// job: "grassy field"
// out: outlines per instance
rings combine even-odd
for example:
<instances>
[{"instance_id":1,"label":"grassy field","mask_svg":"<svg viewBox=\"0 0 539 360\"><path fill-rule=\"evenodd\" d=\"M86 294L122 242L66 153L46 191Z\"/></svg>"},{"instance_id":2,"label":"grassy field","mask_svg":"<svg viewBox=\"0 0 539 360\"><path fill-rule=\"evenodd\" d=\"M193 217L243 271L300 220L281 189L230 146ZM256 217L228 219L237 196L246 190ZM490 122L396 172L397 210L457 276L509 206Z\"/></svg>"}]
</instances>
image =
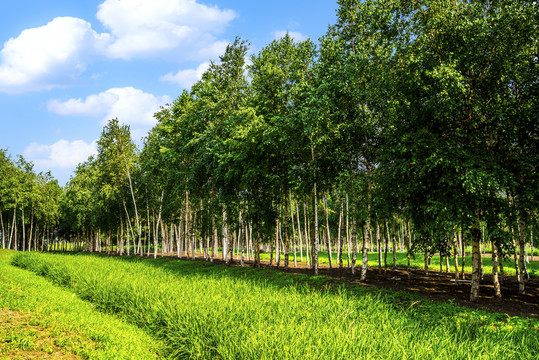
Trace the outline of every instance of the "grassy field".
<instances>
[{"instance_id":1,"label":"grassy field","mask_svg":"<svg viewBox=\"0 0 539 360\"><path fill-rule=\"evenodd\" d=\"M539 276L539 257L536 257L534 261L527 262L527 268L530 276ZM421 253L411 257L411 267L415 269L424 269L424 259ZM506 275L515 275L515 264L512 257L504 260L504 270ZM397 252L396 263L398 267L407 267L407 259L406 254ZM492 274L492 260L490 256L483 258L484 273L488 274ZM439 271L440 267L440 256L433 256L428 269L435 271ZM378 253L369 253L368 258L369 259L368 266L374 268L378 267ZM329 264L329 257L327 252L319 252L319 264ZM472 273L472 260L471 256L465 256L465 272ZM389 252L387 258L388 267L391 267L393 263L393 253ZM334 267L338 266L336 253L332 251L332 261ZM261 260L270 260L271 254L269 253L261 253ZM361 254L357 254L356 266L361 266ZM346 252L343 255L343 263L346 268L348 259ZM454 271L454 259L450 257L450 271ZM441 258L444 272L446 268L445 262L445 258ZM461 271L462 260L459 256L459 271ZM293 267L293 254L290 254L290 261ZM303 261L307 262L306 254L304 251L303 256ZM300 255L298 251L297 256L297 261L300 261ZM284 262L283 254L281 257L281 266ZM275 264L275 253L272 258ZM382 260L382 268L383 266L383 258Z\"/></svg>"},{"instance_id":2,"label":"grassy field","mask_svg":"<svg viewBox=\"0 0 539 360\"><path fill-rule=\"evenodd\" d=\"M13 257L13 264L32 271L49 279L106 313L113 314L155 336L167 344L167 356L180 359L340 359L344 358L363 359L536 359L539 355L539 322L461 308L450 304L433 303L408 294L350 285L335 285L326 277L301 276L261 269L229 267L200 262L178 261L171 259L109 258L92 255L71 255L20 253Z\"/></svg>"},{"instance_id":3,"label":"grassy field","mask_svg":"<svg viewBox=\"0 0 539 360\"><path fill-rule=\"evenodd\" d=\"M33 273L9 265L10 258L15 252L0 250L0 359L42 359L46 358L65 359L158 359L158 350L163 348L164 344L154 339L136 327L119 319L115 316L97 311L92 304L84 301L72 291L54 285L49 281Z\"/></svg>"}]
</instances>

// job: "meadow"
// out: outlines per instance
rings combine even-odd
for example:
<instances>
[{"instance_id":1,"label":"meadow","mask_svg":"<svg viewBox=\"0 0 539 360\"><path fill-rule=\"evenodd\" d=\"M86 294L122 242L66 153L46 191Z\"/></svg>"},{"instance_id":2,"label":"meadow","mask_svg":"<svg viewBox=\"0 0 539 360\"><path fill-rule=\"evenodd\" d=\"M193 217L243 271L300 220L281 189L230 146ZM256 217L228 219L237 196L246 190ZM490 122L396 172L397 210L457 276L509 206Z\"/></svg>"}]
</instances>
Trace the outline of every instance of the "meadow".
<instances>
[{"instance_id":1,"label":"meadow","mask_svg":"<svg viewBox=\"0 0 539 360\"><path fill-rule=\"evenodd\" d=\"M66 359L160 359L159 350L164 347L162 343L135 326L112 315L98 311L91 303L83 300L70 289L59 287L44 278L33 273L10 265L10 258L16 252L0 250L0 359L41 359L45 358Z\"/></svg>"},{"instance_id":2,"label":"meadow","mask_svg":"<svg viewBox=\"0 0 539 360\"><path fill-rule=\"evenodd\" d=\"M334 282L323 276L294 275L265 269L230 267L202 262L180 261L171 258L143 259L136 257L107 257L95 255L76 255L17 253L12 258L12 264L49 279L55 286L62 287L98 310L132 324L164 344L160 351L166 357L180 359L333 359L352 358L375 359L535 359L539 356L538 321L468 309L445 303L431 302L410 294Z\"/></svg>"}]
</instances>

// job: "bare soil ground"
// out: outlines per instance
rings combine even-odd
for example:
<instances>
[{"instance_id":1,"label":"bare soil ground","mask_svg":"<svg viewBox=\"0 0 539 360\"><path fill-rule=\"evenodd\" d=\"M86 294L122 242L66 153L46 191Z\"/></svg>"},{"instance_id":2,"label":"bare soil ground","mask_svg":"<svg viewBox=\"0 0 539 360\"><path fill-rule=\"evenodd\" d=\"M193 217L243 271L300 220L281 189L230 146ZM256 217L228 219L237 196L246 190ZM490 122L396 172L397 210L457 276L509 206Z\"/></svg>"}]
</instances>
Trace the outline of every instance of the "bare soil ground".
<instances>
[{"instance_id":1,"label":"bare soil ground","mask_svg":"<svg viewBox=\"0 0 539 360\"><path fill-rule=\"evenodd\" d=\"M454 273L439 272L431 271L427 274L422 270L414 269L410 270L410 279L405 268L387 269L369 268L366 282L359 282L359 273L361 269L357 268L357 273L353 276L348 268L331 268L325 264L319 264L319 275L324 275L341 282L409 292L434 301L451 302L458 305L476 309L483 309L491 312L504 313L510 316L516 316L539 319L539 278L529 278L526 283L526 293L522 295L518 293L518 283L515 276L505 276L501 287L502 299L495 298L491 275L485 275L481 281L479 301L474 302L469 301L471 273L465 273L465 281L460 281L457 286L454 281ZM310 269L307 263L297 262L297 268L292 260L288 269L284 269L282 260L278 268L275 264L275 260L271 266L268 261L262 260L261 267L299 274L314 274L314 270ZM202 254L196 253L196 260L205 261ZM234 260L229 266L239 266L239 260ZM246 266L253 266L253 261L245 261ZM223 263L223 261L215 259L214 263ZM171 253L164 256L170 257Z\"/></svg>"}]
</instances>

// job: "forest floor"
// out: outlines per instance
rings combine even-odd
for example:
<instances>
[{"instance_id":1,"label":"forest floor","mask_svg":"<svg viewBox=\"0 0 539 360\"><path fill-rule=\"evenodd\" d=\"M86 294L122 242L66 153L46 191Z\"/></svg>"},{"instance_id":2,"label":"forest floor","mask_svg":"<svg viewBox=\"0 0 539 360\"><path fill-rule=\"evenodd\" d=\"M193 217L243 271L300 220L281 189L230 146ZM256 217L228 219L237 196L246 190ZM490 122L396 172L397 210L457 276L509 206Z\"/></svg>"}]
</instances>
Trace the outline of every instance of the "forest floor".
<instances>
[{"instance_id":1,"label":"forest floor","mask_svg":"<svg viewBox=\"0 0 539 360\"><path fill-rule=\"evenodd\" d=\"M428 275L421 269L411 269L409 280L406 268L387 269L387 270L369 267L366 282L359 282L359 275L362 267L356 267L356 274L352 275L349 269L345 267L340 270L337 266L330 269L328 264L319 264L319 275L323 275L333 279L337 282L355 284L362 286L369 286L413 293L421 297L435 301L447 302L474 309L482 309L490 312L503 313L509 316L516 316L539 319L539 278L532 277L526 281L526 293L521 296L518 292L518 284L516 276L505 276L501 289L502 299L495 298L491 275L485 274L480 283L480 295L478 301L474 302L469 301L471 273L465 273L465 281L460 281L456 286L454 280L454 273L429 271ZM297 262L296 268L292 259L288 269L284 269L284 261L277 267L274 260L272 266L268 260L261 260L262 268L273 269L295 274L314 274L314 270L310 269L307 263ZM229 266L240 266L239 260L234 260ZM205 261L203 256L197 252L196 260ZM246 266L253 266L253 261L245 261ZM224 263L220 259L214 263Z\"/></svg>"}]
</instances>

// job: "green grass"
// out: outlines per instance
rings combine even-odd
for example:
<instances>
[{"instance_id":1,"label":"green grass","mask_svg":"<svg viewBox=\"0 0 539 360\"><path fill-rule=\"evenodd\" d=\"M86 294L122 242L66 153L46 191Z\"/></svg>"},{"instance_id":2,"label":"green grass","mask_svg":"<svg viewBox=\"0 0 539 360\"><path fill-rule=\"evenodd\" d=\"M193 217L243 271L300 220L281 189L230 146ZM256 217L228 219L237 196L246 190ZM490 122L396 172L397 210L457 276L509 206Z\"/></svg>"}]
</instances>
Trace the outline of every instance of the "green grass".
<instances>
[{"instance_id":1,"label":"green grass","mask_svg":"<svg viewBox=\"0 0 539 360\"><path fill-rule=\"evenodd\" d=\"M262 269L228 267L201 262L179 261L172 259L109 258L92 255L21 254L14 256L13 263L50 279L106 312L115 314L164 340L168 345L169 355L175 358L226 359L519 359L536 359L539 355L539 322L462 308L449 304L433 303L408 294L351 285L337 285L325 277L300 276Z\"/></svg>"},{"instance_id":2,"label":"green grass","mask_svg":"<svg viewBox=\"0 0 539 360\"><path fill-rule=\"evenodd\" d=\"M424 269L424 259L422 254L417 254L411 257L411 262L410 266L415 269ZM530 275L535 277L539 276L539 257L536 257L536 261L527 263L527 268ZM506 275L515 275L515 267L513 257L504 260L504 270ZM407 267L407 258L405 253L397 252L396 263L398 267ZM374 268L378 268L378 253L369 253L368 258L368 266ZM483 258L484 273L488 274L492 274L492 260L490 256ZM432 259L428 269L435 271L439 271L440 257L436 255ZM329 257L327 252L319 252L319 264L329 264ZM465 272L472 273L472 260L471 256L465 256ZM393 254L389 252L387 258L387 266L391 267L393 263ZM332 261L334 267L338 266L336 252L332 252ZM261 260L270 260L271 254L269 253L261 253ZM343 265L347 267L347 253L343 253ZM454 258L450 258L450 271L454 271ZM361 254L357 254L356 265L361 264ZM461 272L462 260L459 255L459 270ZM306 253L303 251L303 261L307 263ZM289 259L293 267L293 253L291 253ZM445 258L442 258L443 271L445 271ZM284 262L284 255L281 255L281 266ZM300 255L297 251L297 261L300 261ZM274 253L273 258L274 264L276 258ZM382 259L382 268L383 266L383 257Z\"/></svg>"},{"instance_id":3,"label":"green grass","mask_svg":"<svg viewBox=\"0 0 539 360\"><path fill-rule=\"evenodd\" d=\"M9 264L11 258L16 252L0 250L0 359L13 359L48 358L54 354L59 358L106 359L158 359L157 350L164 346L136 327L111 315L104 314L96 310L93 304L84 301L75 293L67 289L56 286L46 279L35 274L13 266Z\"/></svg>"}]
</instances>

